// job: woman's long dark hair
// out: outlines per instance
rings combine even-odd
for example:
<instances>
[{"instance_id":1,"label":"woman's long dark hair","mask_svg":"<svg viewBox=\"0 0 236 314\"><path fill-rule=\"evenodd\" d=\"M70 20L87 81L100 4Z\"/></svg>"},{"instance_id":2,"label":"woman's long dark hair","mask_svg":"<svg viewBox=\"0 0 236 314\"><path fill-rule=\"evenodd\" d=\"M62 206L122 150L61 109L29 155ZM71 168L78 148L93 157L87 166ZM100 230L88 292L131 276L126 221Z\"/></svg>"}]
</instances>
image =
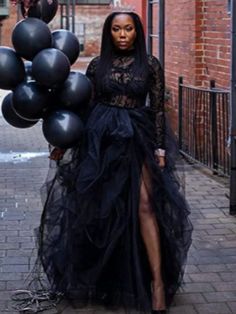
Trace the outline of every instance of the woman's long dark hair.
<instances>
[{"instance_id":1,"label":"woman's long dark hair","mask_svg":"<svg viewBox=\"0 0 236 314\"><path fill-rule=\"evenodd\" d=\"M131 16L134 22L136 33L136 38L134 44L134 57L135 59L133 67L134 74L143 77L147 77L148 73L148 59L147 55L145 38L143 26L139 16L133 12L112 12L106 19L103 27L101 47L100 58L96 73L97 79L97 83L102 82L101 78L103 78L107 72L108 73L110 69L112 64L112 60L117 50L113 43L111 32L111 27L114 17L120 14L127 14ZM98 90L102 87L98 84Z\"/></svg>"}]
</instances>

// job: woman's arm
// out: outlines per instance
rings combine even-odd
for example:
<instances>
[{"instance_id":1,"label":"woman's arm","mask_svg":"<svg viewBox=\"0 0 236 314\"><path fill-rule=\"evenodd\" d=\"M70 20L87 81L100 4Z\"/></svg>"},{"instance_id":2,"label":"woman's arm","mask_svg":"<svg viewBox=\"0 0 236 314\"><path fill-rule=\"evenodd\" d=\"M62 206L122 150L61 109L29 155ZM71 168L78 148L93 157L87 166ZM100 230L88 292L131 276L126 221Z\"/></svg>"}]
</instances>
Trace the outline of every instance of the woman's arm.
<instances>
[{"instance_id":1,"label":"woman's arm","mask_svg":"<svg viewBox=\"0 0 236 314\"><path fill-rule=\"evenodd\" d=\"M62 159L66 151L66 149L63 149L55 147L56 148L53 148L50 152L49 159L56 161L58 161Z\"/></svg>"},{"instance_id":2,"label":"woman's arm","mask_svg":"<svg viewBox=\"0 0 236 314\"><path fill-rule=\"evenodd\" d=\"M165 165L165 119L164 96L164 92L165 88L164 79L164 72L158 59L153 56L149 57L150 73L150 91L149 89L150 106L153 111L155 115L156 137L156 146L155 155L159 162L161 167Z\"/></svg>"},{"instance_id":3,"label":"woman's arm","mask_svg":"<svg viewBox=\"0 0 236 314\"><path fill-rule=\"evenodd\" d=\"M97 66L99 61L99 57L94 57L96 58L92 59L87 68L86 72L86 76L88 77L92 84L92 95L91 99L90 104L93 104L94 100L96 97L96 74Z\"/></svg>"}]
</instances>

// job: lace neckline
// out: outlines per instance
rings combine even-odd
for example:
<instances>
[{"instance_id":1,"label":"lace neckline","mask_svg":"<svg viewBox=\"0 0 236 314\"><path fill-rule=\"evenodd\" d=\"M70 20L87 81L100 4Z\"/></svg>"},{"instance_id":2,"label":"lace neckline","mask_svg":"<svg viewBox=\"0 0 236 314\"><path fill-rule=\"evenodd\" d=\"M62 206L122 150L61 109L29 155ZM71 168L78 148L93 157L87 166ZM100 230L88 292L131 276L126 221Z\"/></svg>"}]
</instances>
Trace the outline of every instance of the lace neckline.
<instances>
[{"instance_id":1,"label":"lace neckline","mask_svg":"<svg viewBox=\"0 0 236 314\"><path fill-rule=\"evenodd\" d=\"M134 51L135 49L133 48L129 50L124 50L116 49L115 52L115 56L122 57L122 56L127 57L132 56L134 55Z\"/></svg>"}]
</instances>

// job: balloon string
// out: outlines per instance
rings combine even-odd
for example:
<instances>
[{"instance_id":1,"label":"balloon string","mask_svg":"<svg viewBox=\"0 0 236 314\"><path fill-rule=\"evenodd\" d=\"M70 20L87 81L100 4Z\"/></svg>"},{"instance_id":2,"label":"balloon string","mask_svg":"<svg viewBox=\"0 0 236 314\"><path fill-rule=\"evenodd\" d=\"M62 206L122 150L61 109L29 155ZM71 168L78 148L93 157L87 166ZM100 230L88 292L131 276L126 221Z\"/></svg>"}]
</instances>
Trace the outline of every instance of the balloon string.
<instances>
[{"instance_id":1,"label":"balloon string","mask_svg":"<svg viewBox=\"0 0 236 314\"><path fill-rule=\"evenodd\" d=\"M12 300L16 303L12 305L13 309L14 309L21 312L29 313L38 313L47 310L55 308L60 301L62 297L62 294L58 293L52 293L48 291L42 290L37 291L23 290L16 290L12 296Z\"/></svg>"}]
</instances>

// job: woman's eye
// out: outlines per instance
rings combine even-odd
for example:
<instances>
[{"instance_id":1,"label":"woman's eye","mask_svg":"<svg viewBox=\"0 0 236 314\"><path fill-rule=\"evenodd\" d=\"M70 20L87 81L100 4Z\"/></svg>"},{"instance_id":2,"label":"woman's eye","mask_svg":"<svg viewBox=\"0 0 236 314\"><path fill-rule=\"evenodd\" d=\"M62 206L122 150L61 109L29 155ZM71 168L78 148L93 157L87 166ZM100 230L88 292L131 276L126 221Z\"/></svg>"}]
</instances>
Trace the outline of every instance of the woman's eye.
<instances>
[{"instance_id":1,"label":"woman's eye","mask_svg":"<svg viewBox=\"0 0 236 314\"><path fill-rule=\"evenodd\" d=\"M133 30L133 27L127 27L126 30L127 31L129 32Z\"/></svg>"},{"instance_id":2,"label":"woman's eye","mask_svg":"<svg viewBox=\"0 0 236 314\"><path fill-rule=\"evenodd\" d=\"M112 31L117 32L119 31L119 28L115 27L114 28L113 26Z\"/></svg>"}]
</instances>

